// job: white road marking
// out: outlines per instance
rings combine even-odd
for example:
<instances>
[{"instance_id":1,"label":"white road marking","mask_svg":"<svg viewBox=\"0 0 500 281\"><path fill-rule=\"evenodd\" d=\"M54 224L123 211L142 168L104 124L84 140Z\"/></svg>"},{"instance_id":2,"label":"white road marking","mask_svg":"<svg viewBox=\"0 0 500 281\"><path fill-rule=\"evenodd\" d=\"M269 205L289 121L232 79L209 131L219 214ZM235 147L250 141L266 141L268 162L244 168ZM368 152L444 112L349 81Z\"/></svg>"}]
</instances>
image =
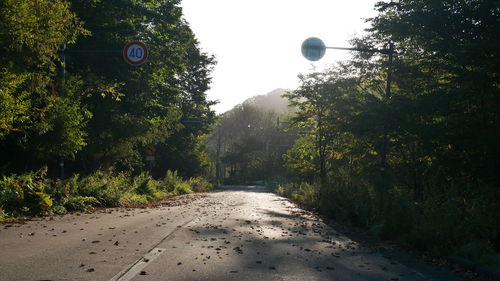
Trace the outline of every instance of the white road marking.
<instances>
[{"instance_id":1,"label":"white road marking","mask_svg":"<svg viewBox=\"0 0 500 281\"><path fill-rule=\"evenodd\" d=\"M190 227L190 225L195 225L194 218L179 226L167 235L156 244L153 249L152 249L141 258L136 261L132 264L121 271L108 281L127 281L131 280L135 276L150 263L159 256L166 251L166 249L156 247L164 242L174 237L174 233L181 229L185 227Z\"/></svg>"},{"instance_id":2,"label":"white road marking","mask_svg":"<svg viewBox=\"0 0 500 281\"><path fill-rule=\"evenodd\" d=\"M109 280L111 281L129 281L142 271L146 266L159 256L167 250L163 248L155 248L150 251L142 258L138 260L130 266L126 268Z\"/></svg>"}]
</instances>

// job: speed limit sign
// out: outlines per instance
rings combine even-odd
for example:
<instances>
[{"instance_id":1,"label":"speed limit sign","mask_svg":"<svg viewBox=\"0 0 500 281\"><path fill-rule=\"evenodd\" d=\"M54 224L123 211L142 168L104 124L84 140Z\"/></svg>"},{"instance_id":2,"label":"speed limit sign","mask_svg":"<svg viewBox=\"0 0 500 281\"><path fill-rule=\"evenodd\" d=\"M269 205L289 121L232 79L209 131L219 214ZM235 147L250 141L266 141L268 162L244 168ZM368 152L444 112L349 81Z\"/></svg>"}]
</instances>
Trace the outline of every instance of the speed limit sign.
<instances>
[{"instance_id":1,"label":"speed limit sign","mask_svg":"<svg viewBox=\"0 0 500 281\"><path fill-rule=\"evenodd\" d=\"M125 61L130 64L136 66L142 65L147 59L148 55L148 51L145 44L142 43L138 41L134 41L129 43L124 47L123 52L123 56Z\"/></svg>"}]
</instances>

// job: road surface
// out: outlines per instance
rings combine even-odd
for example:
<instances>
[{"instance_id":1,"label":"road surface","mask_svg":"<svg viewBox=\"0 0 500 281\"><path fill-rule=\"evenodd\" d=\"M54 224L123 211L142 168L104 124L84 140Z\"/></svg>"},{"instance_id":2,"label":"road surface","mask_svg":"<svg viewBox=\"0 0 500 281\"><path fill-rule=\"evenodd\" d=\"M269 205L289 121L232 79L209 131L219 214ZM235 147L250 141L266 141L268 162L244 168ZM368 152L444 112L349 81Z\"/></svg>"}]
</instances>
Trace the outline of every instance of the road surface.
<instances>
[{"instance_id":1,"label":"road surface","mask_svg":"<svg viewBox=\"0 0 500 281\"><path fill-rule=\"evenodd\" d=\"M184 195L157 207L144 209L106 209L91 213L82 213L39 219L21 224L0 224L0 280L10 281L21 280L138 280L291 280L460 280L451 273L420 263L411 263L361 245L326 225L317 217L302 210L288 200L271 193L260 187L246 187L227 186L216 193Z\"/></svg>"}]
</instances>

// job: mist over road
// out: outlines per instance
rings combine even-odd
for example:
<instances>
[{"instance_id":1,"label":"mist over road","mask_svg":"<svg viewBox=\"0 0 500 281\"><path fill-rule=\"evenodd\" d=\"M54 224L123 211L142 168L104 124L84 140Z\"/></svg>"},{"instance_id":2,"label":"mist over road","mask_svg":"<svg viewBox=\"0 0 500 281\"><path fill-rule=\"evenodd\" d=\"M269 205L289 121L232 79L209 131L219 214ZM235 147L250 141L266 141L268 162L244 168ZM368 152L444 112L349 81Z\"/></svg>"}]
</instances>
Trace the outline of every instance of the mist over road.
<instances>
[{"instance_id":1,"label":"mist over road","mask_svg":"<svg viewBox=\"0 0 500 281\"><path fill-rule=\"evenodd\" d=\"M321 219L299 208L295 204L260 187L224 186L218 192L186 195L165 202L160 206L144 209L127 209L121 208L100 210L96 212L67 215L59 217L39 219L21 224L0 224L0 280L10 281L19 280L239 280L459 280L452 273L419 263L411 265L386 252L363 246L323 223Z\"/></svg>"}]
</instances>

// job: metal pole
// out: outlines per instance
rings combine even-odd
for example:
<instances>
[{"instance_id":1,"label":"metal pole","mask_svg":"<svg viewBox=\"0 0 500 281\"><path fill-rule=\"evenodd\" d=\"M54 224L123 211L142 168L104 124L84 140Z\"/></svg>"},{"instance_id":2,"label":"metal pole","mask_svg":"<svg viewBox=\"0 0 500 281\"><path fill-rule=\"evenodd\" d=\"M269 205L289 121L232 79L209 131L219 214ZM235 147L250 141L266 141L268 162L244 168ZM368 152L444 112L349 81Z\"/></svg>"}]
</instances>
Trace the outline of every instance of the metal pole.
<instances>
[{"instance_id":1,"label":"metal pole","mask_svg":"<svg viewBox=\"0 0 500 281\"><path fill-rule=\"evenodd\" d=\"M326 49L348 50L352 51L369 52L387 54L392 54L393 50L394 49L388 48L390 49L376 49L360 48L342 47L331 47L327 46ZM391 43L390 47L393 46L391 41L390 45Z\"/></svg>"},{"instance_id":2,"label":"metal pole","mask_svg":"<svg viewBox=\"0 0 500 281\"><path fill-rule=\"evenodd\" d=\"M61 86L61 90L64 88L65 84L66 73L65 72L65 54L66 52L73 53L120 53L123 51L121 50L70 50L66 48L66 44L62 44L61 46L61 50L59 51L60 63ZM60 173L61 179L64 179L64 159L61 155L59 166L60 166Z\"/></svg>"},{"instance_id":3,"label":"metal pole","mask_svg":"<svg viewBox=\"0 0 500 281\"><path fill-rule=\"evenodd\" d=\"M327 49L333 49L355 51L366 52L379 53L384 54L388 56L387 81L385 95L385 101L387 102L391 96L392 69L394 50L394 46L393 42L389 41L389 46L385 49L354 48L350 47L340 47L324 46L323 42L320 39L312 37L303 42L302 48L304 49L304 44L310 39L315 39L316 43L308 45L306 44L306 48L309 48L319 53L323 53ZM387 125L384 121L383 128L383 135L381 149L380 153L381 155L381 160L380 167L382 178L385 178L386 162L388 147L388 140ZM311 57L306 55L303 50L303 55L308 59L314 61L320 59L322 55L317 57L315 56Z\"/></svg>"}]
</instances>

